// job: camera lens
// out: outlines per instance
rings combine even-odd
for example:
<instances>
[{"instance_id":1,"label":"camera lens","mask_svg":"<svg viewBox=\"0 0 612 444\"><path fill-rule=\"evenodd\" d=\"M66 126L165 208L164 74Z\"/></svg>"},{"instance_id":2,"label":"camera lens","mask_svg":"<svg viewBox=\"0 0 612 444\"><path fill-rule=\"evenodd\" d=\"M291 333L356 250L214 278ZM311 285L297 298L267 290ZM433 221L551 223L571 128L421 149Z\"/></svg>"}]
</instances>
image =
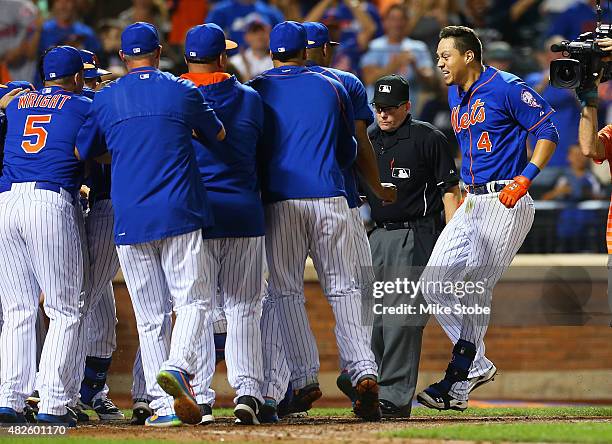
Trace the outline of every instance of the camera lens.
<instances>
[{"instance_id":1,"label":"camera lens","mask_svg":"<svg viewBox=\"0 0 612 444\"><path fill-rule=\"evenodd\" d=\"M570 82L574 79L575 75L574 70L567 66L565 66L560 69L558 73L558 77L561 81L566 82Z\"/></svg>"},{"instance_id":2,"label":"camera lens","mask_svg":"<svg viewBox=\"0 0 612 444\"><path fill-rule=\"evenodd\" d=\"M574 59L558 59L551 62L550 71L550 82L552 86L560 88L567 88L572 89L577 87L580 85L582 77L582 70L580 62Z\"/></svg>"}]
</instances>

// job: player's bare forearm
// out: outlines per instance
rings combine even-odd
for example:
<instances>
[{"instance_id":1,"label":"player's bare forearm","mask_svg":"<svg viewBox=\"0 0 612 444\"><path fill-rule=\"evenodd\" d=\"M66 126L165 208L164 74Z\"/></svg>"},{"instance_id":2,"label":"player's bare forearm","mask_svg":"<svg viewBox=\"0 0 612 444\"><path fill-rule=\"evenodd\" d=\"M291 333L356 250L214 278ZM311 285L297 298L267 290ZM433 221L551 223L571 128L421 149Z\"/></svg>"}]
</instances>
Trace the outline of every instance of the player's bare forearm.
<instances>
[{"instance_id":1,"label":"player's bare forearm","mask_svg":"<svg viewBox=\"0 0 612 444\"><path fill-rule=\"evenodd\" d=\"M461 200L461 193L458 184L446 190L443 196L443 199L445 218L447 224L450 221L458 207Z\"/></svg>"},{"instance_id":2,"label":"player's bare forearm","mask_svg":"<svg viewBox=\"0 0 612 444\"><path fill-rule=\"evenodd\" d=\"M579 132L578 136L579 142L583 155L590 158L597 159L605 159L605 148L599 139L597 130L598 126L597 108L589 106L586 106L582 108L579 124Z\"/></svg>"},{"instance_id":3,"label":"player's bare forearm","mask_svg":"<svg viewBox=\"0 0 612 444\"><path fill-rule=\"evenodd\" d=\"M536 144L534 150L532 157L530 162L534 164L541 170L545 167L553 155L557 145L555 142L545 139L539 139Z\"/></svg>"}]
</instances>

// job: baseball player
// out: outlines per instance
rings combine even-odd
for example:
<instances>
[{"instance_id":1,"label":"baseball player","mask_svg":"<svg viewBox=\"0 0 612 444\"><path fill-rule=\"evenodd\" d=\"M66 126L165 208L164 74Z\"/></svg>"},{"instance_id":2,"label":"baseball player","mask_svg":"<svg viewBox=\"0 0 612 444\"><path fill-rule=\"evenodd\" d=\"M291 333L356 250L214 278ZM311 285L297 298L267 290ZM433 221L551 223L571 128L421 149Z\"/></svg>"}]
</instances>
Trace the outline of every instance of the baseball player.
<instances>
[{"instance_id":1,"label":"baseball player","mask_svg":"<svg viewBox=\"0 0 612 444\"><path fill-rule=\"evenodd\" d=\"M417 400L429 408L463 410L467 408L469 391L493 379L496 367L486 358L483 340L488 324L493 288L511 262L532 225L535 207L528 191L532 181L552 156L558 139L557 131L550 119L553 109L534 91L514 75L482 65L482 44L471 28L451 26L442 29L437 50L439 67L444 81L449 87L448 94L452 123L462 154L461 178L466 184L467 196L439 237L422 277L425 301L441 309L435 311L437 319L454 345L451 361L442 380L430 386L417 395ZM474 291L466 291L460 295L447 292L441 284L451 282L456 289L467 281L472 282ZM537 140L531 161L527 161L525 143L528 132L532 133Z\"/></svg>"},{"instance_id":2,"label":"baseball player","mask_svg":"<svg viewBox=\"0 0 612 444\"><path fill-rule=\"evenodd\" d=\"M78 190L81 178L81 165L74 155L75 141L91 107L91 100L79 94L83 84L83 63L77 49L63 45L48 52L43 60L45 88L21 96L10 104L6 111L8 121L2 182L4 193L0 194L0 243L5 261L0 268L0 297L5 321L0 346L2 357L12 364L2 366L0 392L0 422L20 422L25 399L33 391L35 375L35 324L40 292L44 293L45 311L50 319L49 329L43 350L37 382L40 397L38 422L76 424L76 420L65 408L70 401L70 380L76 369L75 351L77 346L83 275L83 261L78 223Z\"/></svg>"},{"instance_id":3,"label":"baseball player","mask_svg":"<svg viewBox=\"0 0 612 444\"><path fill-rule=\"evenodd\" d=\"M117 322L114 296L112 286L112 279L119 271L119 262L115 248L112 231L113 223L113 211L110 199L110 169L108 165L104 165L91 161L88 166L89 174L87 182L89 186L89 211L85 220L85 228L89 258L89 280L88 309L84 316L84 337L79 351L86 365L77 376L76 381L81 380L79 408L94 410L101 420L124 420L124 415L107 396L109 390L106 381L107 374L116 345L115 327ZM96 88L101 81L101 77L111 73L97 67L97 60L94 53L86 50L80 50L84 65L84 83L83 94L93 100Z\"/></svg>"},{"instance_id":4,"label":"baseball player","mask_svg":"<svg viewBox=\"0 0 612 444\"><path fill-rule=\"evenodd\" d=\"M265 115L260 168L266 223L266 254L270 272L268 290L282 329L281 335L290 370L295 405L305 411L322 395L318 383L319 360L315 339L309 326L304 304L303 277L306 256L310 254L336 319L335 331L341 358L361 396L354 408L359 417L372 420L379 419L377 369L369 344L369 331L362 323L360 291L355 280L355 255L351 230L352 221L341 170L352 164L356 156L353 109L346 91L339 82L309 70L305 67L307 38L305 28L297 22L283 22L275 27L270 34L270 48L275 67L249 83L263 98Z\"/></svg>"},{"instance_id":5,"label":"baseball player","mask_svg":"<svg viewBox=\"0 0 612 444\"><path fill-rule=\"evenodd\" d=\"M215 288L219 287L218 295L227 321L225 353L229 384L236 390L234 413L239 424L258 424L257 414L263 401L260 389L263 379L261 336L260 324L264 258L264 215L257 177L256 148L263 130L263 105L260 97L252 88L242 85L235 77L225 73L227 58L226 50L235 49L238 44L226 39L222 29L213 23L200 25L190 29L186 36L185 57L189 72L180 77L192 81L200 90L226 128L229 136L222 142L202 144L194 138L194 146L197 160L216 224L204 232L205 239L209 239L215 267L211 270ZM201 361L204 368L195 375L194 386L197 392L205 394L214 371L213 326L211 322L202 341ZM210 422L212 411L209 403L197 401L203 406L203 415Z\"/></svg>"},{"instance_id":6,"label":"baseball player","mask_svg":"<svg viewBox=\"0 0 612 444\"><path fill-rule=\"evenodd\" d=\"M212 297L215 291L210 273L213 268L211 247L202 237L202 229L210 224L210 215L191 140L192 131L208 143L226 137L223 126L194 85L158 70L161 48L156 28L149 23L137 22L125 28L121 38L121 56L129 71L127 75L97 92L91 115L77 143L78 152L84 160L103 154L95 142L102 135L106 141L111 159L111 197L115 214L114 231L119 259L134 308L136 318L147 390L155 414L146 420L146 425L165 427L186 423L195 424L201 422L201 414L189 382L195 371L197 349L193 339L201 336L210 315ZM173 329L164 321L167 317L168 299L177 318Z\"/></svg>"}]
</instances>

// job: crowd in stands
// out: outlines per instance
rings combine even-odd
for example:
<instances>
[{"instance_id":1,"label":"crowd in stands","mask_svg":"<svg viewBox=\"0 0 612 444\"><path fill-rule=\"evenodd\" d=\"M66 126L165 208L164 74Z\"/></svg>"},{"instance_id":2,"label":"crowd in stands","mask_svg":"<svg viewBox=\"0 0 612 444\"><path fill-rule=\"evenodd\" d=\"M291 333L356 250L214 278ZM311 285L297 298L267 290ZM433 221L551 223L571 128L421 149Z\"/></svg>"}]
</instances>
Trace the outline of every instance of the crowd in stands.
<instances>
[{"instance_id":1,"label":"crowd in stands","mask_svg":"<svg viewBox=\"0 0 612 444\"><path fill-rule=\"evenodd\" d=\"M117 55L122 28L136 20L154 23L162 35L164 54L161 68L179 74L184 72L183 43L185 34L190 27L205 22L214 22L224 29L227 36L240 44L229 59L232 72L244 83L272 66L268 51L268 36L272 27L283 20L320 21L328 26L332 39L338 42L332 66L358 74L372 95L372 86L378 77L393 73L401 74L410 82L413 117L433 123L447 135L458 157L446 97L446 88L440 79L435 54L440 28L452 24L462 24L476 29L484 44L485 63L518 75L539 92L557 111L553 118L560 134L560 143L550 164L536 180L533 190L536 199L573 203L588 199L606 199L609 195L610 178L606 164L599 169L577 159L576 151L579 106L573 91L551 87L548 82L549 61L562 56L549 50L552 43L576 38L580 34L594 29L596 21L595 0L267 0L104 0L1 0L0 5L0 81L28 80L40 86L37 64L46 49L55 45L66 44L91 50L97 54L102 67L120 76L125 69ZM607 83L600 88L600 115L603 121L612 121L612 87ZM589 217L575 216L568 208L565 215L575 227L588 223ZM603 0L603 22L612 23L612 16ZM557 232L557 236L571 238L572 234Z\"/></svg>"}]
</instances>

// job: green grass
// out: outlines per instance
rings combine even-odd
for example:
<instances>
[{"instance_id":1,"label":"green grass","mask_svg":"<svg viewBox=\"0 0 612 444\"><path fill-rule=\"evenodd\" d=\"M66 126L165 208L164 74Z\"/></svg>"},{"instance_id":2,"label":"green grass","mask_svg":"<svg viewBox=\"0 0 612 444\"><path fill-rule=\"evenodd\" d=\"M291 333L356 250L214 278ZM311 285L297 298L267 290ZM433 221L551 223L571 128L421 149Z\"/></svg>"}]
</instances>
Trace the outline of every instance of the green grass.
<instances>
[{"instance_id":1,"label":"green grass","mask_svg":"<svg viewBox=\"0 0 612 444\"><path fill-rule=\"evenodd\" d=\"M381 436L388 437L430 439L478 441L485 440L495 442L505 441L516 442L545 442L568 443L612 443L612 425L608 423L581 422L579 423L517 423L495 424L456 424L424 428L409 428L380 434Z\"/></svg>"}]
</instances>

